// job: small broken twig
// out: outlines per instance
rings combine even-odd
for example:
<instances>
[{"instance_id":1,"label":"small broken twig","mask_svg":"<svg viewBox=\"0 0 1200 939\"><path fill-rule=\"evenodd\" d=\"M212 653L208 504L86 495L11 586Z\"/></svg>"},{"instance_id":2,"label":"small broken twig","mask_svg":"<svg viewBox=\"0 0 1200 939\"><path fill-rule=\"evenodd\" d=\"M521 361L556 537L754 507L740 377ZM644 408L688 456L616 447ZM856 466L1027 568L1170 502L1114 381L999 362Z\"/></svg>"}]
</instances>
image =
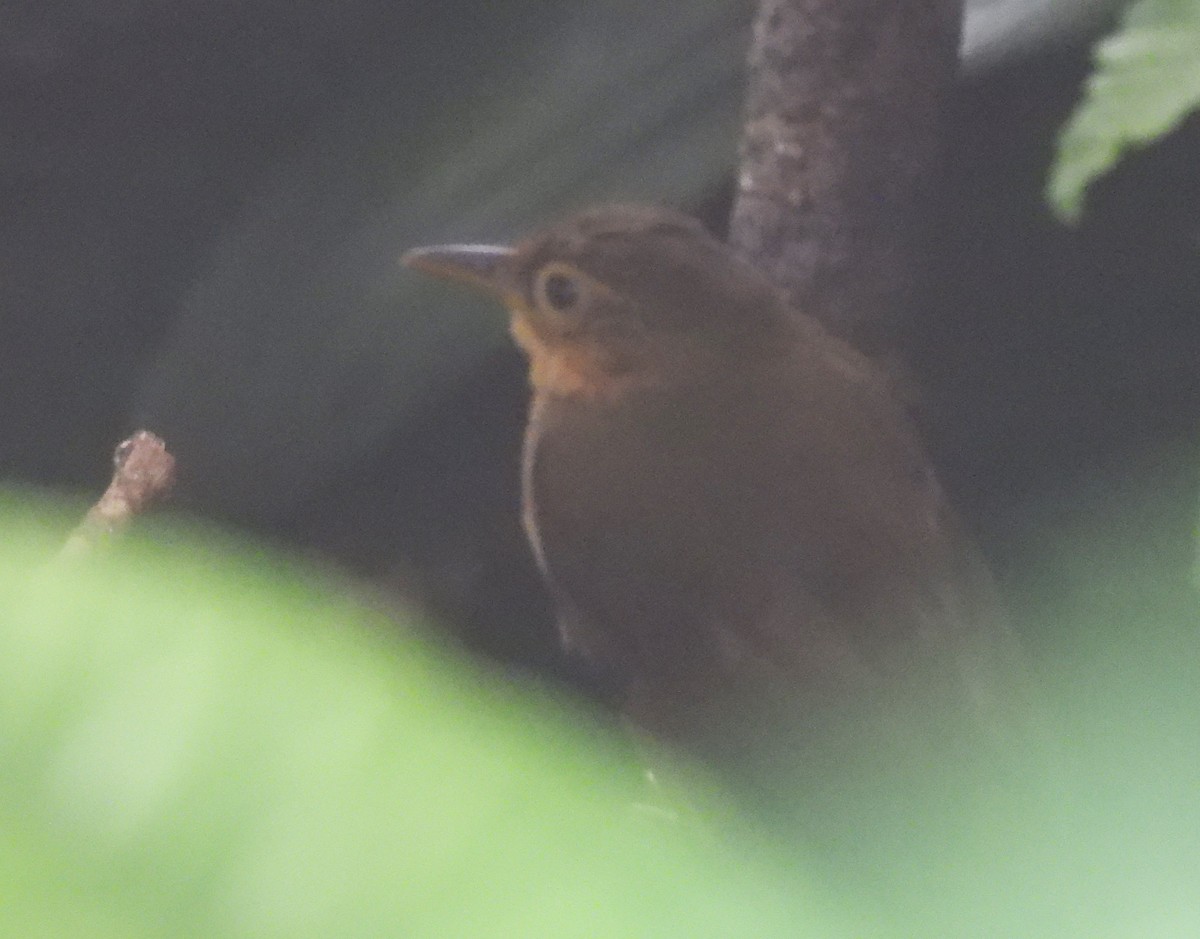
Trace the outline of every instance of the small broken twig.
<instances>
[{"instance_id":1,"label":"small broken twig","mask_svg":"<svg viewBox=\"0 0 1200 939\"><path fill-rule=\"evenodd\" d=\"M114 453L114 475L108 488L68 538L61 552L61 557L76 557L95 549L101 543L125 530L133 518L167 495L174 481L175 461L160 437L143 429L119 444Z\"/></svg>"}]
</instances>

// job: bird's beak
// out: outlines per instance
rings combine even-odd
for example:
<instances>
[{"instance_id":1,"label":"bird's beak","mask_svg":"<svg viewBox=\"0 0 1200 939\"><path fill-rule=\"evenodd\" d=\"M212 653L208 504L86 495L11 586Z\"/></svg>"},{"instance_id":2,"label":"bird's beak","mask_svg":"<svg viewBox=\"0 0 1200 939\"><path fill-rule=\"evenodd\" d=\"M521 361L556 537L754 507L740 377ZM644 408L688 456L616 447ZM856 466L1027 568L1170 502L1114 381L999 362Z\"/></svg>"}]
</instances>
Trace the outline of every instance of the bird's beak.
<instances>
[{"instance_id":1,"label":"bird's beak","mask_svg":"<svg viewBox=\"0 0 1200 939\"><path fill-rule=\"evenodd\" d=\"M411 250L402 255L401 264L442 279L465 283L506 301L518 292L513 261L517 253L511 247L475 244L423 246Z\"/></svg>"}]
</instances>

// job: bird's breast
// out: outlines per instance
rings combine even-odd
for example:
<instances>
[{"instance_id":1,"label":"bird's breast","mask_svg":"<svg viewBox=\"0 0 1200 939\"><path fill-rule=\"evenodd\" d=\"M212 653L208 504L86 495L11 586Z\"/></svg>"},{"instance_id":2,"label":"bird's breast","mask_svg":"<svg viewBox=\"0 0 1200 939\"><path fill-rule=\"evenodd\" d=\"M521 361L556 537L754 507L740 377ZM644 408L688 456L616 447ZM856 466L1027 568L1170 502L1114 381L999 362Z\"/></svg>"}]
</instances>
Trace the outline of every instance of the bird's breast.
<instances>
[{"instance_id":1,"label":"bird's breast","mask_svg":"<svg viewBox=\"0 0 1200 939\"><path fill-rule=\"evenodd\" d=\"M769 502L780 495L782 467L767 435L739 425L704 395L658 392L628 395L617 401L590 401L546 395L535 396L524 452L524 523L536 556L561 606L570 608L567 640L599 657L623 659L682 642L698 643L714 616L741 617L753 616L751 596L765 592L750 582L765 577L762 554L769 542Z\"/></svg>"}]
</instances>

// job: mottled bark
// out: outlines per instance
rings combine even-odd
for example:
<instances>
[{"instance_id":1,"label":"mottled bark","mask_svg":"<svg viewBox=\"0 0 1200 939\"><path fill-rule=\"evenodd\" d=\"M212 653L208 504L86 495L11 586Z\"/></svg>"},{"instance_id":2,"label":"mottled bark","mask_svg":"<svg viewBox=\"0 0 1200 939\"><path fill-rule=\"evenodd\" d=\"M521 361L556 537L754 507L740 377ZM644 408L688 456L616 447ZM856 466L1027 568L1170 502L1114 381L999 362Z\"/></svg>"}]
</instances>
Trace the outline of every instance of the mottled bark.
<instances>
[{"instance_id":1,"label":"mottled bark","mask_svg":"<svg viewBox=\"0 0 1200 939\"><path fill-rule=\"evenodd\" d=\"M914 302L925 264L926 226L937 181L942 114L955 74L961 21L961 0L761 0L750 54L746 114L738 187L730 231L730 242L786 288L796 305L869 352L886 352L906 309Z\"/></svg>"}]
</instances>

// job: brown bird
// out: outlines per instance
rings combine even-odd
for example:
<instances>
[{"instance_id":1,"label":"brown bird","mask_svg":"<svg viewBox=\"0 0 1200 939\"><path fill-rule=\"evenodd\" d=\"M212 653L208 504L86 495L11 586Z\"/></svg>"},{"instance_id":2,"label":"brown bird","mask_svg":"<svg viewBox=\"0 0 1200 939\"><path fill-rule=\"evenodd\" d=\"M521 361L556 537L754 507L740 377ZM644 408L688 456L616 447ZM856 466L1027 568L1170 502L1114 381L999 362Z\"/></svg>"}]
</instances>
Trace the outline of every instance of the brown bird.
<instances>
[{"instance_id":1,"label":"brown bird","mask_svg":"<svg viewBox=\"0 0 1200 939\"><path fill-rule=\"evenodd\" d=\"M420 248L405 255L407 265L438 276L466 281L501 299L511 313L511 333L529 358L533 395L524 448L523 521L554 601L566 647L618 676L621 712L654 738L699 756L732 778L787 790L798 774L827 779L849 760L868 775L892 753L947 752L961 739L988 734L1002 708L1001 679L1014 652L988 573L954 521L911 421L883 376L866 358L787 303L766 279L687 216L657 208L620 206L587 211L508 247L461 245Z\"/></svg>"}]
</instances>

